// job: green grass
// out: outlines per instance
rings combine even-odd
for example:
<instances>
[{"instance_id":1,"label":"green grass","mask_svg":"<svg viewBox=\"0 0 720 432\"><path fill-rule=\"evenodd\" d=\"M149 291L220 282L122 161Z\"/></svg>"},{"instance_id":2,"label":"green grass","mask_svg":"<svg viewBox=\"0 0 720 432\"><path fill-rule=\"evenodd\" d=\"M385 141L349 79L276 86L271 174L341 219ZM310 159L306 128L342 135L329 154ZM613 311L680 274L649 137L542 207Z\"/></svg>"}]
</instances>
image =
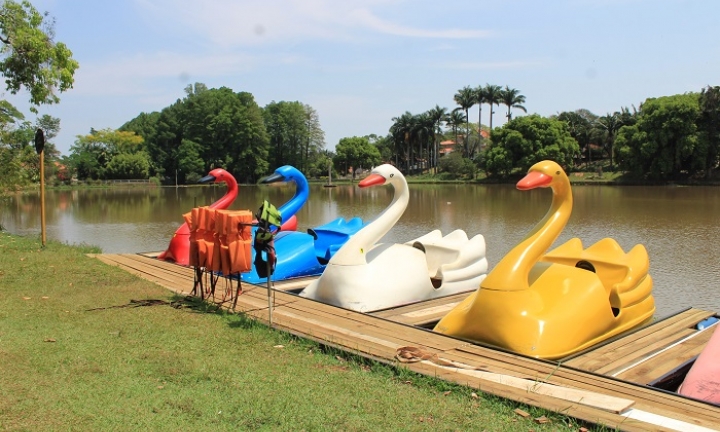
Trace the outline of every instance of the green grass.
<instances>
[{"instance_id":1,"label":"green grass","mask_svg":"<svg viewBox=\"0 0 720 432\"><path fill-rule=\"evenodd\" d=\"M310 431L445 430L530 431L579 430L581 424L572 419L482 393L474 396L471 389L356 357L265 327L241 315L225 313L203 303L174 298L165 289L84 255L96 249L51 242L43 249L37 239L0 234L0 430L90 430L214 431L219 430L306 430ZM184 306L176 308L165 305L129 307L131 300L158 299ZM545 414L552 423L536 424L532 419ZM518 407L533 414L524 419L512 411Z\"/></svg>"}]
</instances>

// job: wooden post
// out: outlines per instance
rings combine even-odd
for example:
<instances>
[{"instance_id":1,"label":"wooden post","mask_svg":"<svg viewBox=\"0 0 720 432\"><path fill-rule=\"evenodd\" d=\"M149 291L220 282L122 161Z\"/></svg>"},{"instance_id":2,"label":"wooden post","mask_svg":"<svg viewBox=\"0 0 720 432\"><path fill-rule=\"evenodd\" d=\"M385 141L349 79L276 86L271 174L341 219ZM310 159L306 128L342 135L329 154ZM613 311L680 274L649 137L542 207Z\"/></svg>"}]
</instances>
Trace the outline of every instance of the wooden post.
<instances>
[{"instance_id":1,"label":"wooden post","mask_svg":"<svg viewBox=\"0 0 720 432\"><path fill-rule=\"evenodd\" d=\"M44 176L45 178L44 159L44 150L45 140L43 130L38 128L35 135L35 146L36 150L39 155L40 171L40 194L41 216L41 239L42 247L45 247L46 243L45 205L45 183Z\"/></svg>"}]
</instances>

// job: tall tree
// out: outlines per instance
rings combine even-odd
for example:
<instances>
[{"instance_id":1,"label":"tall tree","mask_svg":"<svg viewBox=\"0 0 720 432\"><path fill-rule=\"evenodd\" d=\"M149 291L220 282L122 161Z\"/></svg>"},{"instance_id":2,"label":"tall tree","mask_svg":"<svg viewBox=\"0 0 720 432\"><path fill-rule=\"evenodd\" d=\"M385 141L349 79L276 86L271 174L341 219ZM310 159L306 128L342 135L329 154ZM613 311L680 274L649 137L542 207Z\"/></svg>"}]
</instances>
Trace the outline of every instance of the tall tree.
<instances>
[{"instance_id":1,"label":"tall tree","mask_svg":"<svg viewBox=\"0 0 720 432\"><path fill-rule=\"evenodd\" d=\"M700 108L700 116L697 122L699 131L705 148L705 178L710 178L711 172L718 164L720 156L720 86L708 86L702 89L699 100Z\"/></svg>"},{"instance_id":2,"label":"tall tree","mask_svg":"<svg viewBox=\"0 0 720 432\"><path fill-rule=\"evenodd\" d=\"M300 167L306 145L309 139L309 132L306 126L307 114L304 105L297 101L290 102L284 101L277 102L273 101L264 108L263 115L270 139L271 149L271 159L276 167L287 164Z\"/></svg>"},{"instance_id":3,"label":"tall tree","mask_svg":"<svg viewBox=\"0 0 720 432\"><path fill-rule=\"evenodd\" d=\"M476 102L475 90L468 86L466 86L459 90L454 96L454 100L461 110L465 111L466 123L466 132L464 140L464 156L469 158L469 110Z\"/></svg>"},{"instance_id":4,"label":"tall tree","mask_svg":"<svg viewBox=\"0 0 720 432\"><path fill-rule=\"evenodd\" d=\"M697 124L700 114L699 96L696 92L686 94L647 99L642 105L636 124L620 128L615 143L620 168L657 180L677 179L681 176L701 172L705 169L705 156L699 147L702 141L698 136Z\"/></svg>"},{"instance_id":5,"label":"tall tree","mask_svg":"<svg viewBox=\"0 0 720 432\"><path fill-rule=\"evenodd\" d=\"M402 153L406 166L406 171L410 173L411 167L412 151L411 140L415 125L416 120L413 114L407 111L400 116L392 118L393 124L390 128L389 132L393 137L395 143L396 165L400 166L398 158Z\"/></svg>"},{"instance_id":6,"label":"tall tree","mask_svg":"<svg viewBox=\"0 0 720 432\"><path fill-rule=\"evenodd\" d=\"M123 131L118 131L110 129L96 130L92 129L89 135L78 136L71 150L70 159L80 178L85 179L126 178L148 178L150 165L149 156L143 150L143 138L133 132Z\"/></svg>"},{"instance_id":7,"label":"tall tree","mask_svg":"<svg viewBox=\"0 0 720 432\"><path fill-rule=\"evenodd\" d=\"M303 105L305 113L305 127L307 131L307 138L304 155L303 156L303 166L306 172L309 170L313 159L322 155L322 151L325 147L325 134L321 127L318 112L309 105Z\"/></svg>"},{"instance_id":8,"label":"tall tree","mask_svg":"<svg viewBox=\"0 0 720 432\"><path fill-rule=\"evenodd\" d=\"M480 130L482 126L482 105L487 102L487 97L486 88L482 86L475 87L476 102L479 108L478 119L478 126Z\"/></svg>"},{"instance_id":9,"label":"tall tree","mask_svg":"<svg viewBox=\"0 0 720 432\"><path fill-rule=\"evenodd\" d=\"M343 167L346 171L352 167L352 179L355 180L355 172L359 167L370 168L379 164L381 160L380 153L376 147L370 143L366 137L351 137L341 139L336 148L336 154L333 162L336 167Z\"/></svg>"},{"instance_id":10,"label":"tall tree","mask_svg":"<svg viewBox=\"0 0 720 432\"><path fill-rule=\"evenodd\" d=\"M512 88L510 88L506 85L504 89L501 92L501 97L502 103L506 105L508 109L506 116L508 121L512 120L512 113L511 109L514 108L519 109L526 113L527 113L526 108L521 104L525 103L526 99L524 95L520 94L520 90Z\"/></svg>"},{"instance_id":11,"label":"tall tree","mask_svg":"<svg viewBox=\"0 0 720 432\"><path fill-rule=\"evenodd\" d=\"M511 120L501 128L497 128L490 133L492 137L490 146L486 150L483 158L485 171L490 175L508 175L514 168L524 172L537 162L546 159L551 159L566 167L570 167L579 150L579 146L569 133L565 122L555 119L544 118L538 115L530 115Z\"/></svg>"},{"instance_id":12,"label":"tall tree","mask_svg":"<svg viewBox=\"0 0 720 432\"><path fill-rule=\"evenodd\" d=\"M457 110L452 110L447 116L445 120L446 124L452 128L454 135L454 139L456 146L458 143L458 131L460 127L466 122L467 118L463 113Z\"/></svg>"},{"instance_id":13,"label":"tall tree","mask_svg":"<svg viewBox=\"0 0 720 432\"><path fill-rule=\"evenodd\" d=\"M428 112L415 115L415 126L413 130L414 141L417 146L418 150L416 153L416 160L413 161L417 171L422 171L425 166L426 168L430 152L430 144L435 124Z\"/></svg>"},{"instance_id":14,"label":"tall tree","mask_svg":"<svg viewBox=\"0 0 720 432\"><path fill-rule=\"evenodd\" d=\"M614 146L617 133L623 125L619 113L615 111L615 113L599 117L595 123L595 127L604 132L605 136L604 148L605 148L610 157L610 170L614 171Z\"/></svg>"},{"instance_id":15,"label":"tall tree","mask_svg":"<svg viewBox=\"0 0 720 432\"><path fill-rule=\"evenodd\" d=\"M556 116L557 120L563 121L568 125L568 129L572 137L578 142L582 154L583 153L587 152L588 162L591 162L592 158L591 153L590 138L592 135L593 122L578 111L574 111L570 112L563 112Z\"/></svg>"},{"instance_id":16,"label":"tall tree","mask_svg":"<svg viewBox=\"0 0 720 432\"><path fill-rule=\"evenodd\" d=\"M16 2L12 0L5 0L0 9L0 41L4 45L0 49L0 73L5 77L6 89L16 95L24 86L30 94L31 111L36 112L39 105L59 103L57 92L63 92L73 87L74 74L79 65L72 57L72 53L64 43L54 41L54 20L46 13L42 14L27 1Z\"/></svg>"},{"instance_id":17,"label":"tall tree","mask_svg":"<svg viewBox=\"0 0 720 432\"><path fill-rule=\"evenodd\" d=\"M499 106L502 100L502 90L501 86L497 85L493 85L488 83L484 88L486 103L488 103L490 108L489 121L489 127L491 132L493 128L493 122L494 106Z\"/></svg>"},{"instance_id":18,"label":"tall tree","mask_svg":"<svg viewBox=\"0 0 720 432\"><path fill-rule=\"evenodd\" d=\"M439 107L437 104L435 107L428 111L428 115L432 122L432 142L433 146L432 157L432 161L431 165L433 168L437 168L438 156L438 149L439 145L437 136L442 133L442 124L447 117L447 109Z\"/></svg>"}]
</instances>

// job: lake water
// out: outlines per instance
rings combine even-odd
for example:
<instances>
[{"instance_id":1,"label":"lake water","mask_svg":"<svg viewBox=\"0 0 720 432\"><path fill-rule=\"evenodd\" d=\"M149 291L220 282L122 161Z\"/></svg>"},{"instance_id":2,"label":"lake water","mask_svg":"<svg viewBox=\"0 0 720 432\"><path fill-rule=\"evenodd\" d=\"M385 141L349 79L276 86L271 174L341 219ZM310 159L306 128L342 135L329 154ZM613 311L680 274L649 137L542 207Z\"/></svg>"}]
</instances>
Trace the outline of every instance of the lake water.
<instances>
[{"instance_id":1,"label":"lake water","mask_svg":"<svg viewBox=\"0 0 720 432\"><path fill-rule=\"evenodd\" d=\"M578 236L586 247L605 237L614 238L627 251L638 242L646 246L650 257L658 318L689 307L720 311L717 281L720 274L720 187L637 186L574 186L574 212L557 244ZM100 246L106 253L120 253L160 251L165 249L172 235L182 221L181 215L193 207L209 204L224 194L225 186L179 188L123 188L66 191L46 191L47 238L72 244L83 243ZM517 191L512 185L410 185L410 204L401 220L382 240L388 242L404 242L439 228L445 233L461 228L470 236L482 234L487 242L487 255L491 267L527 234L548 209L551 198L550 190ZM298 214L299 230L313 227L337 218L359 216L366 220L373 218L386 207L392 198L392 189L388 187L361 188L344 184L332 189L312 184L309 201ZM9 233L40 236L39 193L17 195L0 200L0 223ZM256 210L264 198L279 206L293 195L294 185L274 186L240 186L240 195L231 208Z\"/></svg>"}]
</instances>

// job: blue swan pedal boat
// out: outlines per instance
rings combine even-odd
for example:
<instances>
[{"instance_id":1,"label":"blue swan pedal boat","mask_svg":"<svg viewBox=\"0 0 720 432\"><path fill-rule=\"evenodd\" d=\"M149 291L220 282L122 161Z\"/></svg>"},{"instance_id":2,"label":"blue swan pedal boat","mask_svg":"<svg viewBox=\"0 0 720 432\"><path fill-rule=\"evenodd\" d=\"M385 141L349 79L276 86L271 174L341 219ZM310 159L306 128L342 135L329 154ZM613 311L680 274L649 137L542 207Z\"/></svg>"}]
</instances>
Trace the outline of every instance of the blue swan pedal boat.
<instances>
[{"instance_id":1,"label":"blue swan pedal boat","mask_svg":"<svg viewBox=\"0 0 720 432\"><path fill-rule=\"evenodd\" d=\"M330 259L350 237L362 228L364 224L361 218L355 217L348 220L339 218L317 227L310 229L306 232L292 231L282 231L275 236L274 244L276 259L275 269L271 276L276 281L300 277L318 275L322 273ZM307 200L309 195L309 186L306 178L299 170L292 166L286 165L275 170L274 174L261 180L262 185L279 182L295 182L296 186L295 196L278 209L281 216L285 214L295 214ZM259 272L254 264L250 272L241 274L241 281L257 284L267 281L264 271ZM256 251L252 247L252 262L255 263ZM263 259L267 258L263 251Z\"/></svg>"}]
</instances>

